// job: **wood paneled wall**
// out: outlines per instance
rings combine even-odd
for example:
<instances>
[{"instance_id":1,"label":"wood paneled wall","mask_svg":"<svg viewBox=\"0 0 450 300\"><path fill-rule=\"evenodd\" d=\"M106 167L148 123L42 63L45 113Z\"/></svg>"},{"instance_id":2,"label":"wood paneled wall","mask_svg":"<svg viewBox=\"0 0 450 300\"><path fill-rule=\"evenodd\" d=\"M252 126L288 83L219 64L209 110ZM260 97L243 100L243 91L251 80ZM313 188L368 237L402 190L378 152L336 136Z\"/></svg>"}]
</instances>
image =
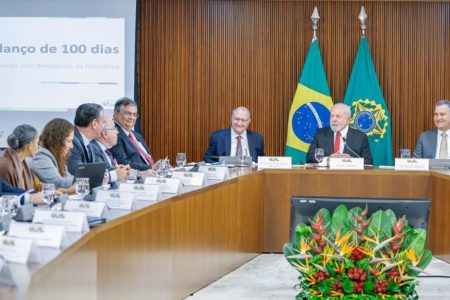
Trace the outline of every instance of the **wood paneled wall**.
<instances>
[{"instance_id":1,"label":"wood paneled wall","mask_svg":"<svg viewBox=\"0 0 450 300\"><path fill-rule=\"evenodd\" d=\"M318 38L331 92L334 102L342 102L360 39L358 14L363 4L368 15L367 35L373 59L379 79L392 119L393 144L395 149L406 147L413 149L420 131L433 127L434 104L438 99L450 98L450 2L320 1L258 1L142 0L140 9L138 59L139 100L141 104L141 122L144 136L156 157L168 156L173 159L179 151L188 153L188 160L201 160L207 147L210 132L230 125L231 108L241 105L247 106L253 114L250 128L264 134L267 155L283 155L286 138L288 114L312 36L310 16L316 4L320 15Z\"/></svg>"}]
</instances>

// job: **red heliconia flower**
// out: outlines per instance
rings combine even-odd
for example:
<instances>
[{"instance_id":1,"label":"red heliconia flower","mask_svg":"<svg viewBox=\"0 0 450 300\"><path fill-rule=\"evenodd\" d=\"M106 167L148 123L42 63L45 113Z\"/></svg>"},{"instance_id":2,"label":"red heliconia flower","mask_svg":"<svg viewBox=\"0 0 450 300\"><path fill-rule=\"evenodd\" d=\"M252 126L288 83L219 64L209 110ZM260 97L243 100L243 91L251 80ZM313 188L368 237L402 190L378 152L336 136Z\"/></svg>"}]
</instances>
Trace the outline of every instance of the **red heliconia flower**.
<instances>
[{"instance_id":1,"label":"red heliconia flower","mask_svg":"<svg viewBox=\"0 0 450 300\"><path fill-rule=\"evenodd\" d=\"M360 251L360 250L357 246L352 252L350 257L352 261L357 261L365 258L366 256L366 254Z\"/></svg>"}]
</instances>

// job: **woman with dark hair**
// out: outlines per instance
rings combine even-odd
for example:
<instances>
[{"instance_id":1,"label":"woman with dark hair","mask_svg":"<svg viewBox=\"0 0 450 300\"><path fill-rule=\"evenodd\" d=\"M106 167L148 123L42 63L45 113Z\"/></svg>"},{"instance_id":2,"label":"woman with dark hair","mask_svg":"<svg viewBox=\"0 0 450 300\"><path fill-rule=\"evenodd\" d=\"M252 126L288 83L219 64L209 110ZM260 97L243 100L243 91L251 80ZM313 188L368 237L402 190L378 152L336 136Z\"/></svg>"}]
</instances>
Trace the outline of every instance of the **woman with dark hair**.
<instances>
[{"instance_id":1,"label":"woman with dark hair","mask_svg":"<svg viewBox=\"0 0 450 300\"><path fill-rule=\"evenodd\" d=\"M40 147L34 158L30 161L31 169L39 178L42 182L49 183L54 183L56 188L69 188L72 186L74 177L68 172L66 163L71 151L73 147L72 142L74 135L74 126L65 119L55 118L47 123L40 137Z\"/></svg>"},{"instance_id":2,"label":"woman with dark hair","mask_svg":"<svg viewBox=\"0 0 450 300\"><path fill-rule=\"evenodd\" d=\"M16 127L10 135L8 136L7 141L9 147L0 159L0 178L1 178L12 186L18 188L26 190L34 189L36 191L40 191L41 187L41 184L37 177L32 173L25 159L28 157L33 157L36 153L38 148L39 136L38 131L30 125L25 124Z\"/></svg>"}]
</instances>

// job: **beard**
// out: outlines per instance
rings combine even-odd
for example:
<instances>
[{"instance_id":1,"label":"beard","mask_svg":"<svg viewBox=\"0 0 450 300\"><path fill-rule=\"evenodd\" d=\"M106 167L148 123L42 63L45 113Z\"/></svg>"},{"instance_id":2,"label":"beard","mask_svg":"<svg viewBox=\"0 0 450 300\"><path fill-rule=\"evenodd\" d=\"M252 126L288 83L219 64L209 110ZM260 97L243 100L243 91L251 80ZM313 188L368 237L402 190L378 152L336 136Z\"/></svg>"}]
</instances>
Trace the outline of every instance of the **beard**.
<instances>
[{"instance_id":1,"label":"beard","mask_svg":"<svg viewBox=\"0 0 450 300\"><path fill-rule=\"evenodd\" d=\"M336 125L330 124L330 126L334 133L335 132L339 132L343 130L347 125L347 124L343 126L341 125Z\"/></svg>"}]
</instances>

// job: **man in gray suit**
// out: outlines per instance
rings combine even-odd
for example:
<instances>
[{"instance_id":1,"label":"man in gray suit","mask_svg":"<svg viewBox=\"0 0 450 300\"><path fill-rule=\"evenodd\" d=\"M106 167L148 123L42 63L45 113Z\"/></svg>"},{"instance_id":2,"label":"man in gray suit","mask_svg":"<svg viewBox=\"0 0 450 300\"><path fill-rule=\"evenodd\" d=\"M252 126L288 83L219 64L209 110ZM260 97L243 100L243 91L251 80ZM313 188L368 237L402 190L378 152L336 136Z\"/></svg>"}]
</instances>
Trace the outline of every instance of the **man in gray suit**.
<instances>
[{"instance_id":1,"label":"man in gray suit","mask_svg":"<svg viewBox=\"0 0 450 300\"><path fill-rule=\"evenodd\" d=\"M415 148L414 157L418 158L441 159L450 159L450 100L441 100L436 103L434 114L434 121L436 128L432 130L426 131L421 134Z\"/></svg>"}]
</instances>

